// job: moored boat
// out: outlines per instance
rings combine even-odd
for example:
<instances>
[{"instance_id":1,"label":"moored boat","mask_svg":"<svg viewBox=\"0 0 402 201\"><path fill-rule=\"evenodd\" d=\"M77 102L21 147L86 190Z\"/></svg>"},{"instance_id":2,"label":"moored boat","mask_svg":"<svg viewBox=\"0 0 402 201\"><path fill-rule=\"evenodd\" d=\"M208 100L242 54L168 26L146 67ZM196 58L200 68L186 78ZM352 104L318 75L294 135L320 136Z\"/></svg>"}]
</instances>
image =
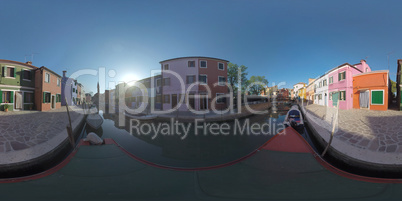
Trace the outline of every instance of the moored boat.
<instances>
[{"instance_id":1,"label":"moored boat","mask_svg":"<svg viewBox=\"0 0 402 201\"><path fill-rule=\"evenodd\" d=\"M87 126L88 124L91 128L95 129L99 129L101 126L103 122L103 118L98 114L97 113L93 113L88 115L86 120Z\"/></svg>"},{"instance_id":2,"label":"moored boat","mask_svg":"<svg viewBox=\"0 0 402 201\"><path fill-rule=\"evenodd\" d=\"M298 106L297 105L293 105L288 112L283 123L286 127L291 127L301 134L304 132L304 123L303 119L302 114L298 108Z\"/></svg>"}]
</instances>

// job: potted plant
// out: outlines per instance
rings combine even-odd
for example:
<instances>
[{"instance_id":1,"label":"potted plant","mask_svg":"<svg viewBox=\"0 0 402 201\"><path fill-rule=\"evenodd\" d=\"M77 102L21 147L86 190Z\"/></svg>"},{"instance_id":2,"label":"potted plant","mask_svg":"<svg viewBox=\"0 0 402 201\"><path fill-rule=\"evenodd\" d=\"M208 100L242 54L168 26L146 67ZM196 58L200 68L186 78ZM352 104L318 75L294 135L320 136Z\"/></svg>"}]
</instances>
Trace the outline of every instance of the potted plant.
<instances>
[{"instance_id":1,"label":"potted plant","mask_svg":"<svg viewBox=\"0 0 402 201\"><path fill-rule=\"evenodd\" d=\"M7 112L8 112L9 105L7 104L8 103L4 104L3 108L4 106L4 111Z\"/></svg>"}]
</instances>

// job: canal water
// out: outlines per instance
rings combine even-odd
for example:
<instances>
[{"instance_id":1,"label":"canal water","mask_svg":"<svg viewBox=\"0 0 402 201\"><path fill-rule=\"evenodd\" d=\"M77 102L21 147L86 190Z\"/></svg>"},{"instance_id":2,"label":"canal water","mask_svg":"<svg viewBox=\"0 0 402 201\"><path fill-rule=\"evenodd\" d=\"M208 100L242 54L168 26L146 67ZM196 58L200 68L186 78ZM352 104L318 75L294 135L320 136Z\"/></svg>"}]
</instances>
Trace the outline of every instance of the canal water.
<instances>
[{"instance_id":1,"label":"canal water","mask_svg":"<svg viewBox=\"0 0 402 201\"><path fill-rule=\"evenodd\" d=\"M242 119L225 122L178 122L174 119L167 121L144 121L134 120L126 117L124 126L120 128L118 120L115 115L106 114L100 111L101 116L105 119L101 129L95 132L103 138L112 138L125 149L137 157L154 164L162 166L186 169L203 168L225 164L234 161L250 154L260 147L271 138L285 128L283 122L289 107L283 104L272 107L268 113L263 115L255 115Z\"/></svg>"}]
</instances>

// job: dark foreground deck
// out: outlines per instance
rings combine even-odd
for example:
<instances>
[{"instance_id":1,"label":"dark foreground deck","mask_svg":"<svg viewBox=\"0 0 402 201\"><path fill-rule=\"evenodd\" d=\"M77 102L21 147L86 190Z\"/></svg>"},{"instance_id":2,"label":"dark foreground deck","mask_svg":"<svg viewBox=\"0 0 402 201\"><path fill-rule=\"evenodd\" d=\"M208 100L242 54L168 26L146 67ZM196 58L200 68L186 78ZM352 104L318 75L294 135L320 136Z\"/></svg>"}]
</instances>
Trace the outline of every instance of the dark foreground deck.
<instances>
[{"instance_id":1,"label":"dark foreground deck","mask_svg":"<svg viewBox=\"0 0 402 201\"><path fill-rule=\"evenodd\" d=\"M187 200L300 200L395 200L402 197L402 187L401 180L394 180L367 178L349 174L336 169L327 164L315 155L307 143L292 128L287 128L283 133L279 134L266 143L261 149L250 156L234 164L222 165L221 167L202 170L181 171L163 168L143 163L129 155L111 140L107 140L108 144L100 146L81 146L67 159L57 167L41 174L29 177L10 180L0 180L0 192L2 200Z\"/></svg>"}]
</instances>

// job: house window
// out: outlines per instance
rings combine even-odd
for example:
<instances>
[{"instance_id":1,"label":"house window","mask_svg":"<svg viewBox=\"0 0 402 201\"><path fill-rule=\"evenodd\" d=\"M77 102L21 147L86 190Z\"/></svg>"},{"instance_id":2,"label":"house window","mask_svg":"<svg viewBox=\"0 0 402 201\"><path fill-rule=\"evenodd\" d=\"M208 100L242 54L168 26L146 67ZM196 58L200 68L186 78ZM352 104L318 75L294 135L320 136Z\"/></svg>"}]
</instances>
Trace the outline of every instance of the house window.
<instances>
[{"instance_id":1,"label":"house window","mask_svg":"<svg viewBox=\"0 0 402 201\"><path fill-rule=\"evenodd\" d=\"M366 68L365 72L368 72L368 68Z\"/></svg>"},{"instance_id":2,"label":"house window","mask_svg":"<svg viewBox=\"0 0 402 201\"><path fill-rule=\"evenodd\" d=\"M371 93L371 104L374 105L384 105L384 91L382 90L372 90Z\"/></svg>"},{"instance_id":3,"label":"house window","mask_svg":"<svg viewBox=\"0 0 402 201\"><path fill-rule=\"evenodd\" d=\"M169 64L164 64L163 69L164 70L169 70Z\"/></svg>"},{"instance_id":4,"label":"house window","mask_svg":"<svg viewBox=\"0 0 402 201\"><path fill-rule=\"evenodd\" d=\"M160 78L156 80L156 83L157 87L161 86L161 79Z\"/></svg>"},{"instance_id":5,"label":"house window","mask_svg":"<svg viewBox=\"0 0 402 201\"><path fill-rule=\"evenodd\" d=\"M200 61L200 68L207 68L207 61Z\"/></svg>"},{"instance_id":6,"label":"house window","mask_svg":"<svg viewBox=\"0 0 402 201\"><path fill-rule=\"evenodd\" d=\"M329 79L329 84L332 84L333 82L333 77L332 75Z\"/></svg>"},{"instance_id":7,"label":"house window","mask_svg":"<svg viewBox=\"0 0 402 201\"><path fill-rule=\"evenodd\" d=\"M323 87L322 86L322 82L319 82L319 88Z\"/></svg>"},{"instance_id":8,"label":"house window","mask_svg":"<svg viewBox=\"0 0 402 201\"><path fill-rule=\"evenodd\" d=\"M161 103L161 95L157 95L156 98L156 103Z\"/></svg>"},{"instance_id":9,"label":"house window","mask_svg":"<svg viewBox=\"0 0 402 201\"><path fill-rule=\"evenodd\" d=\"M222 86L225 85L226 79L224 76L218 76L218 84Z\"/></svg>"},{"instance_id":10,"label":"house window","mask_svg":"<svg viewBox=\"0 0 402 201\"><path fill-rule=\"evenodd\" d=\"M163 86L170 86L170 78L163 78Z\"/></svg>"},{"instance_id":11,"label":"house window","mask_svg":"<svg viewBox=\"0 0 402 201\"><path fill-rule=\"evenodd\" d=\"M16 72L14 67L3 67L3 71L2 73L4 77L15 78L16 74L15 76Z\"/></svg>"},{"instance_id":12,"label":"house window","mask_svg":"<svg viewBox=\"0 0 402 201\"><path fill-rule=\"evenodd\" d=\"M24 70L23 73L23 79L25 80L29 80L30 82L31 78L31 71L27 70Z\"/></svg>"},{"instance_id":13,"label":"house window","mask_svg":"<svg viewBox=\"0 0 402 201\"><path fill-rule=\"evenodd\" d=\"M207 75L199 75L199 82L202 84L207 84Z\"/></svg>"},{"instance_id":14,"label":"house window","mask_svg":"<svg viewBox=\"0 0 402 201\"><path fill-rule=\"evenodd\" d=\"M346 71L342 71L344 72L338 73L338 81L344 80L346 76Z\"/></svg>"},{"instance_id":15,"label":"house window","mask_svg":"<svg viewBox=\"0 0 402 201\"><path fill-rule=\"evenodd\" d=\"M11 101L11 95L12 97L11 92L12 91L5 91L3 92L2 93L2 103L10 103Z\"/></svg>"},{"instance_id":16,"label":"house window","mask_svg":"<svg viewBox=\"0 0 402 201\"><path fill-rule=\"evenodd\" d=\"M191 84L195 82L195 75L190 75L186 76L186 84Z\"/></svg>"},{"instance_id":17,"label":"house window","mask_svg":"<svg viewBox=\"0 0 402 201\"><path fill-rule=\"evenodd\" d=\"M75 92L75 88L73 88L73 92Z\"/></svg>"},{"instance_id":18,"label":"house window","mask_svg":"<svg viewBox=\"0 0 402 201\"><path fill-rule=\"evenodd\" d=\"M45 82L49 83L50 81L50 74L49 73L45 73Z\"/></svg>"},{"instance_id":19,"label":"house window","mask_svg":"<svg viewBox=\"0 0 402 201\"><path fill-rule=\"evenodd\" d=\"M195 61L188 61L188 67L195 67Z\"/></svg>"},{"instance_id":20,"label":"house window","mask_svg":"<svg viewBox=\"0 0 402 201\"><path fill-rule=\"evenodd\" d=\"M163 103L171 104L170 103L170 95L164 95Z\"/></svg>"},{"instance_id":21,"label":"house window","mask_svg":"<svg viewBox=\"0 0 402 201\"><path fill-rule=\"evenodd\" d=\"M218 69L220 70L224 70L224 64L222 63L218 63Z\"/></svg>"},{"instance_id":22,"label":"house window","mask_svg":"<svg viewBox=\"0 0 402 201\"><path fill-rule=\"evenodd\" d=\"M322 94L319 94L319 95L318 99L321 100L322 100Z\"/></svg>"},{"instance_id":23,"label":"house window","mask_svg":"<svg viewBox=\"0 0 402 201\"><path fill-rule=\"evenodd\" d=\"M226 103L226 97L220 97L220 96L225 94L222 93L217 93L216 95L217 99L216 97L216 103L220 104L225 103Z\"/></svg>"},{"instance_id":24,"label":"house window","mask_svg":"<svg viewBox=\"0 0 402 201\"><path fill-rule=\"evenodd\" d=\"M340 96L339 100L345 101L346 99L346 91L340 91Z\"/></svg>"},{"instance_id":25,"label":"house window","mask_svg":"<svg viewBox=\"0 0 402 201\"><path fill-rule=\"evenodd\" d=\"M47 92L43 92L43 103L50 103L51 101L51 93Z\"/></svg>"},{"instance_id":26,"label":"house window","mask_svg":"<svg viewBox=\"0 0 402 201\"><path fill-rule=\"evenodd\" d=\"M58 77L57 82L57 86L60 86L60 79Z\"/></svg>"},{"instance_id":27,"label":"house window","mask_svg":"<svg viewBox=\"0 0 402 201\"><path fill-rule=\"evenodd\" d=\"M325 80L327 79L323 80L323 86L327 86L327 80Z\"/></svg>"},{"instance_id":28,"label":"house window","mask_svg":"<svg viewBox=\"0 0 402 201\"><path fill-rule=\"evenodd\" d=\"M24 95L24 103L33 103L33 93L25 92Z\"/></svg>"},{"instance_id":29,"label":"house window","mask_svg":"<svg viewBox=\"0 0 402 201\"><path fill-rule=\"evenodd\" d=\"M333 92L330 92L329 95L329 100L333 101L332 100L332 98Z\"/></svg>"}]
</instances>

